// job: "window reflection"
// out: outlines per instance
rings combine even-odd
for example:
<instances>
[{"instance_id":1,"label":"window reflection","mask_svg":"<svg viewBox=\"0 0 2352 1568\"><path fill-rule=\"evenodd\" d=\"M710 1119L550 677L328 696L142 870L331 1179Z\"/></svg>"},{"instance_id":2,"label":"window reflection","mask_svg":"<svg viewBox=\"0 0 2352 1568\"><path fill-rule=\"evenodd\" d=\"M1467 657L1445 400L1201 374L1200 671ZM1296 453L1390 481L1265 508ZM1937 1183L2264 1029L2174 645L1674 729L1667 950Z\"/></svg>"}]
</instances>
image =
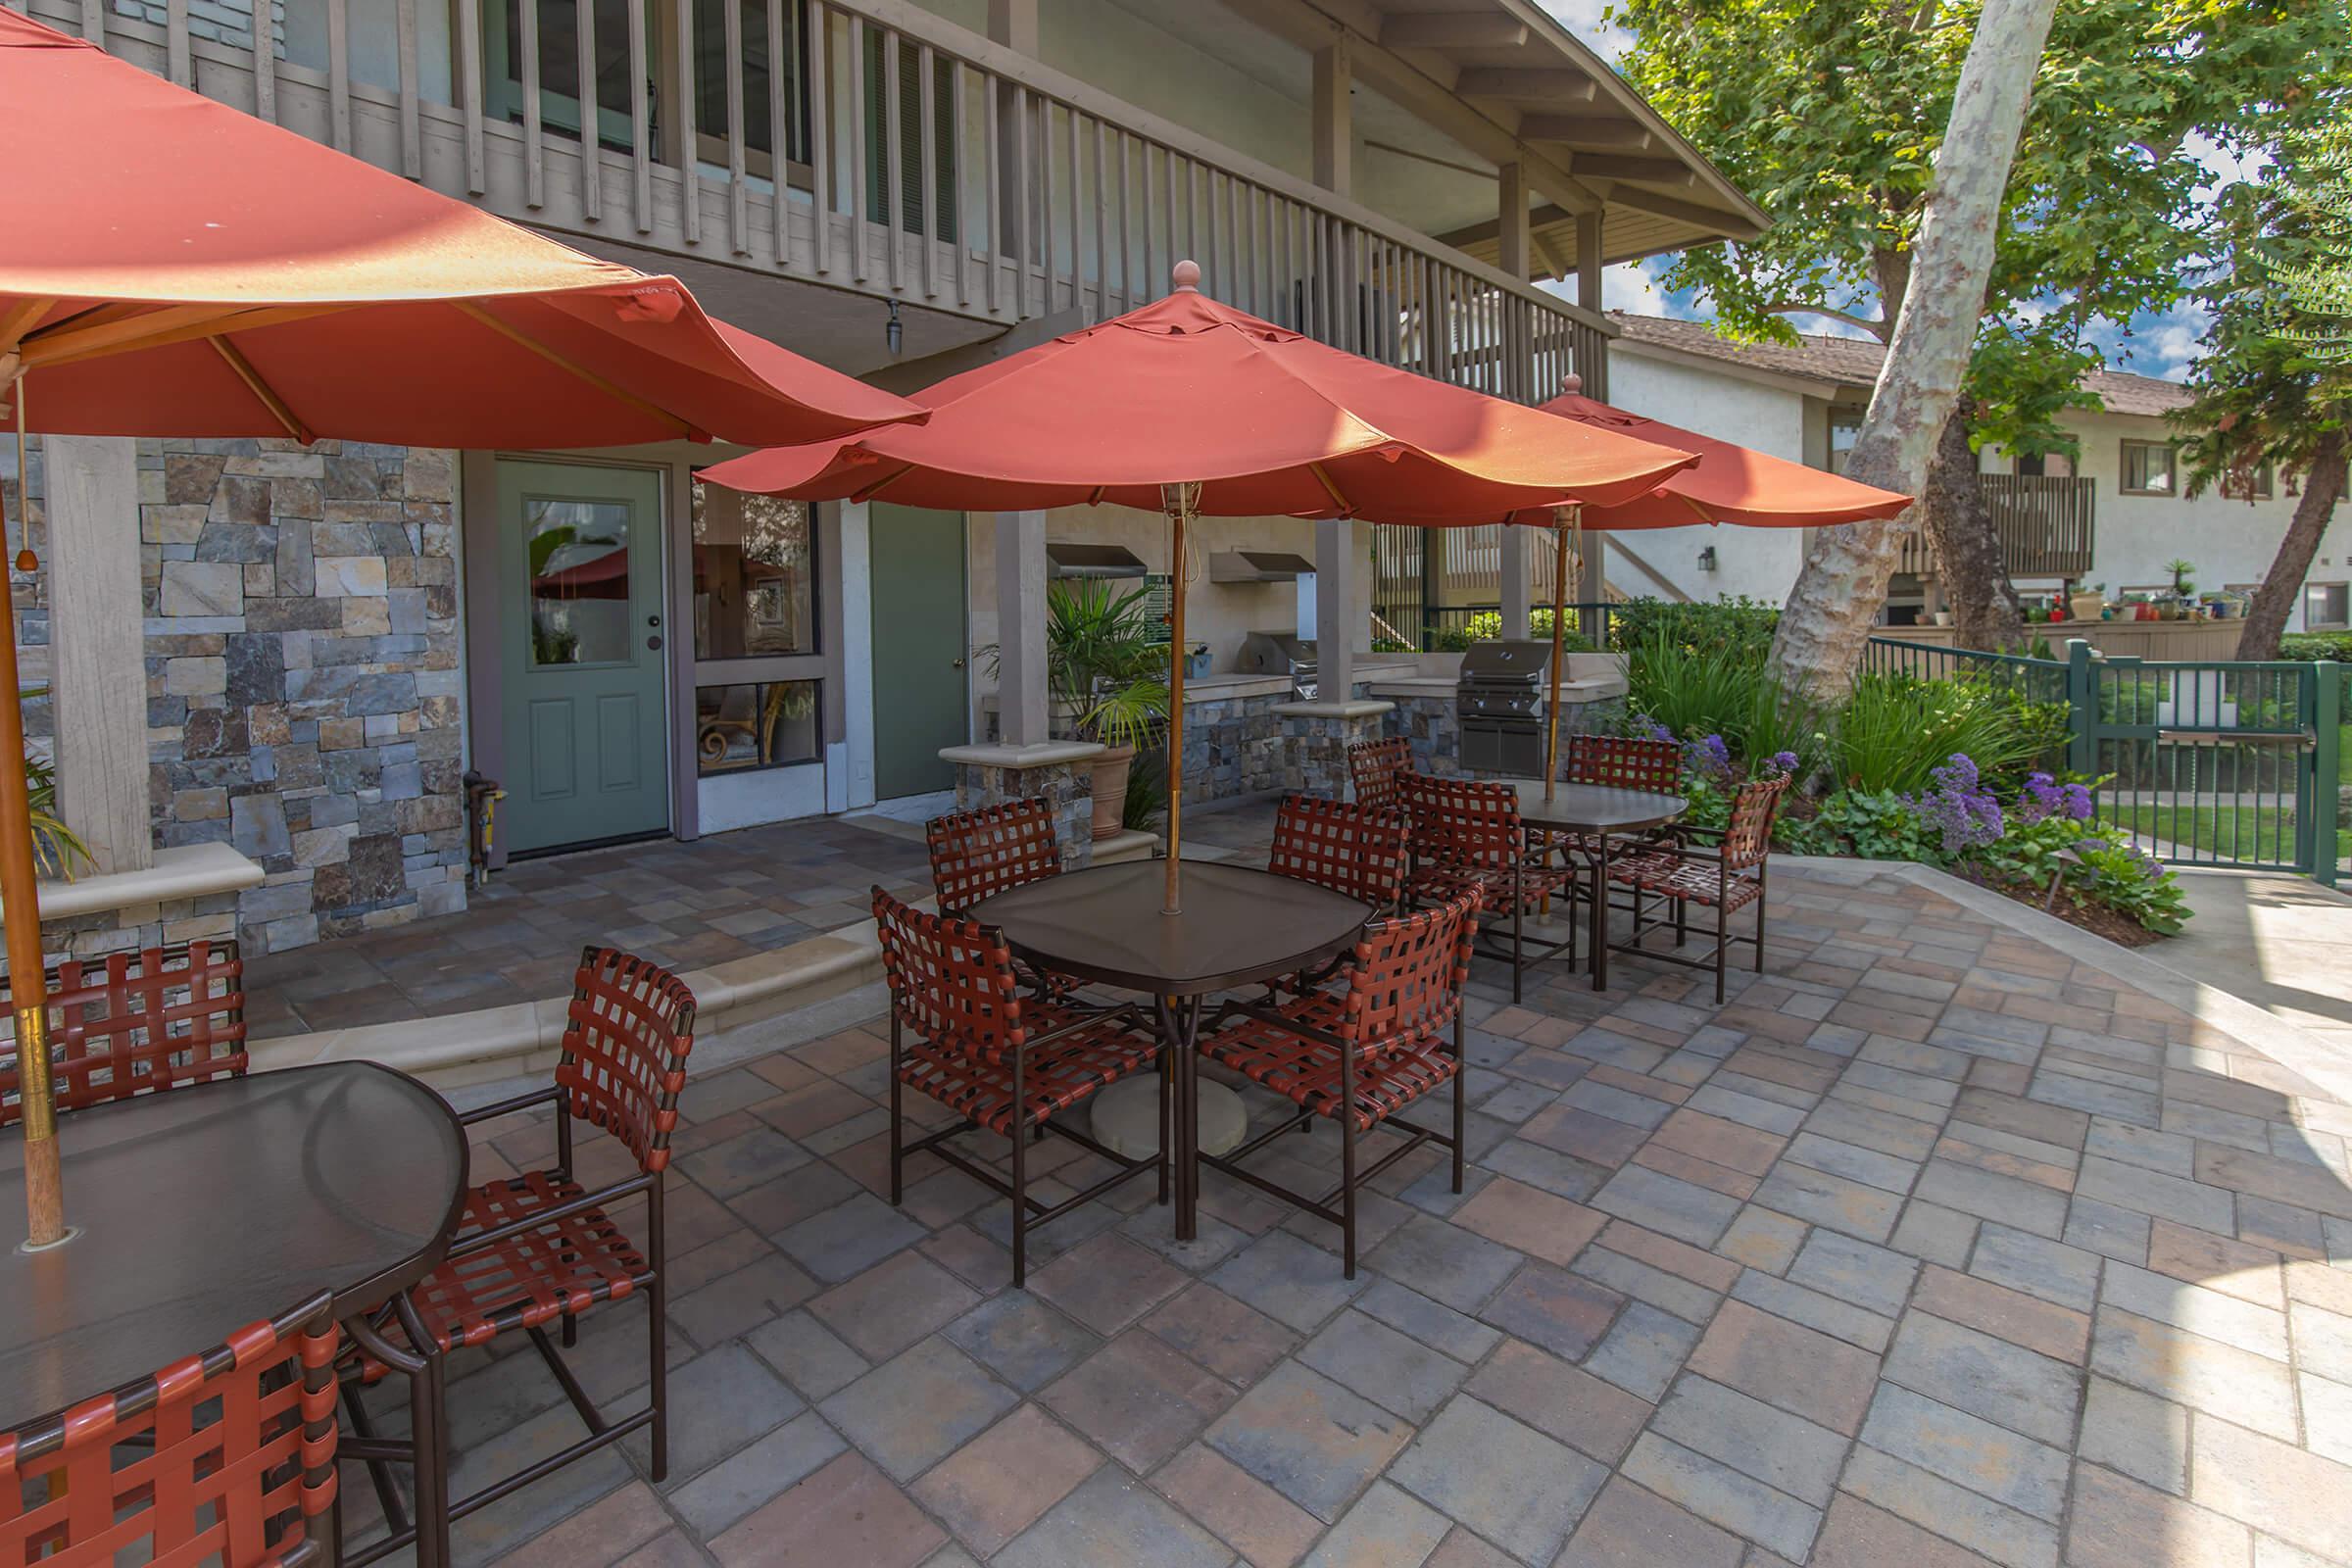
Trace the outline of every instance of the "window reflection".
<instances>
[{"instance_id":1,"label":"window reflection","mask_svg":"<svg viewBox=\"0 0 2352 1568\"><path fill-rule=\"evenodd\" d=\"M796 680L699 687L697 693L698 773L705 775L820 760L817 680Z\"/></svg>"},{"instance_id":2,"label":"window reflection","mask_svg":"<svg viewBox=\"0 0 2352 1568\"><path fill-rule=\"evenodd\" d=\"M694 493L695 648L698 659L708 660L814 654L818 651L812 520L806 505L698 484Z\"/></svg>"},{"instance_id":3,"label":"window reflection","mask_svg":"<svg viewBox=\"0 0 2352 1568\"><path fill-rule=\"evenodd\" d=\"M626 503L525 497L523 521L529 568L532 661L537 667L623 662L631 658L629 509Z\"/></svg>"}]
</instances>

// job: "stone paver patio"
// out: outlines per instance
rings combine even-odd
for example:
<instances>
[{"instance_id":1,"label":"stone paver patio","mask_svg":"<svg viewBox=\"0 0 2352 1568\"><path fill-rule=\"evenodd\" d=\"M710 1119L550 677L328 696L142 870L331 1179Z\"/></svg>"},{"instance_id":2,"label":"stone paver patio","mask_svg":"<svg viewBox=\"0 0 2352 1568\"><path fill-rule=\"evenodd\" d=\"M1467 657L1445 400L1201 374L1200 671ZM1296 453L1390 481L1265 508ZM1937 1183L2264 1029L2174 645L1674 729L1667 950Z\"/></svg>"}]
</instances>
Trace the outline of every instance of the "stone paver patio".
<instances>
[{"instance_id":1,"label":"stone paver patio","mask_svg":"<svg viewBox=\"0 0 2352 1568\"><path fill-rule=\"evenodd\" d=\"M1631 1564L1715 1568L2100 1564L2298 1568L2352 1560L2352 1107L2208 1022L1901 875L1829 877L1775 865L1772 959L1717 1009L1697 977L1628 959L1604 996L1553 966L1514 1008L1484 965L1473 985L1471 1178L1457 1199L1428 1150L1389 1171L1364 1208L1365 1266L1344 1282L1332 1231L1207 1172L1200 1240L1179 1249L1146 1183L1033 1237L1031 1289L1010 1291L1006 1205L933 1160L914 1164L904 1209L886 1204L884 1039L879 1021L695 1080L671 1175L673 1457L666 1485L646 1482L641 1447L581 1464L462 1522L464 1562L906 1568L917 1565ZM578 1435L556 1385L530 1354L466 1354L450 1392L463 1488ZM628 1303L589 1318L574 1361L593 1395L620 1396L642 1376L643 1317ZM547 1157L548 1128L518 1119L481 1130L474 1180ZM1335 1165L1328 1130L1278 1145L1294 1164ZM1053 1140L1036 1156L1076 1184L1094 1161ZM372 1506L357 1472L345 1484L355 1529Z\"/></svg>"}]
</instances>

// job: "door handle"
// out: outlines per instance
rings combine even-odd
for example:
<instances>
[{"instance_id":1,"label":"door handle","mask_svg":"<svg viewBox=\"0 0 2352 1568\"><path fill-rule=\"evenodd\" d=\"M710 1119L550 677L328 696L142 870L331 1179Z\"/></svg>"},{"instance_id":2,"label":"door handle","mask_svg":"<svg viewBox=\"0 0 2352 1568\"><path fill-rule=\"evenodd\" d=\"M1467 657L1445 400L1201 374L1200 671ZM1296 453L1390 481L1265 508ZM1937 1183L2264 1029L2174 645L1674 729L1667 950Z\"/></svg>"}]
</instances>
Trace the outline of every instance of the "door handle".
<instances>
[{"instance_id":1,"label":"door handle","mask_svg":"<svg viewBox=\"0 0 2352 1568\"><path fill-rule=\"evenodd\" d=\"M952 667L959 670L965 668L965 659L958 657L952 661Z\"/></svg>"},{"instance_id":2,"label":"door handle","mask_svg":"<svg viewBox=\"0 0 2352 1568\"><path fill-rule=\"evenodd\" d=\"M659 634L648 636L646 646L650 651L660 651L662 646L662 639Z\"/></svg>"}]
</instances>

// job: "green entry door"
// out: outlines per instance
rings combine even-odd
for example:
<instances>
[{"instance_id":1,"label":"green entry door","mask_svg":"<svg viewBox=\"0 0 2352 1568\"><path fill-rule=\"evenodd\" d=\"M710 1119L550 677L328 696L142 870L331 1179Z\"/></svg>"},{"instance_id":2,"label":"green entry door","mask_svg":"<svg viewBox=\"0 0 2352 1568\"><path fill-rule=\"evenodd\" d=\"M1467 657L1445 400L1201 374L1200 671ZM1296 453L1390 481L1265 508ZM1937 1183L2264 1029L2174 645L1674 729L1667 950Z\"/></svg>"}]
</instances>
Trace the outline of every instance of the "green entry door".
<instances>
[{"instance_id":1,"label":"green entry door","mask_svg":"<svg viewBox=\"0 0 2352 1568\"><path fill-rule=\"evenodd\" d=\"M963 515L875 504L869 509L877 798L885 800L954 787L954 769L937 753L969 740Z\"/></svg>"},{"instance_id":2,"label":"green entry door","mask_svg":"<svg viewBox=\"0 0 2352 1568\"><path fill-rule=\"evenodd\" d=\"M501 639L506 799L499 811L500 838L511 852L526 852L660 832L668 827L661 477L653 470L503 460L499 464Z\"/></svg>"}]
</instances>

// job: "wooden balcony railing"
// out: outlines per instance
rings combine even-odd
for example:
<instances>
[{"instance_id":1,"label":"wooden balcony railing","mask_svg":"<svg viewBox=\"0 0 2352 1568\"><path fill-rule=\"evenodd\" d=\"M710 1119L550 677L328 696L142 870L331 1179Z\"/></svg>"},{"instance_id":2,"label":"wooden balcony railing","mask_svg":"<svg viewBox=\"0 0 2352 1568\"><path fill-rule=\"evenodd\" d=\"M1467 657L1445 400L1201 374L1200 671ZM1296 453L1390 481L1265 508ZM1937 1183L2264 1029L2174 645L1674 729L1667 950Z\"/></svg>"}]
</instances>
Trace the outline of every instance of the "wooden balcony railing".
<instances>
[{"instance_id":1,"label":"wooden balcony railing","mask_svg":"<svg viewBox=\"0 0 2352 1568\"><path fill-rule=\"evenodd\" d=\"M1175 260L1191 257L1214 296L1337 345L1450 382L1532 403L1550 396L1573 370L1591 395L1606 397L1606 321L1399 224L932 16L902 0L9 0L185 85L502 215L559 234L819 283L1000 324L1054 315L1099 320L1162 294Z\"/></svg>"},{"instance_id":2,"label":"wooden balcony railing","mask_svg":"<svg viewBox=\"0 0 2352 1568\"><path fill-rule=\"evenodd\" d=\"M2080 578L2091 572L2095 534L2095 480L2085 477L1987 473L1980 474L1981 491L2001 543L2005 568L2012 579ZM1935 554L1923 532L1906 536L1896 570L1923 576L1936 574Z\"/></svg>"}]
</instances>

